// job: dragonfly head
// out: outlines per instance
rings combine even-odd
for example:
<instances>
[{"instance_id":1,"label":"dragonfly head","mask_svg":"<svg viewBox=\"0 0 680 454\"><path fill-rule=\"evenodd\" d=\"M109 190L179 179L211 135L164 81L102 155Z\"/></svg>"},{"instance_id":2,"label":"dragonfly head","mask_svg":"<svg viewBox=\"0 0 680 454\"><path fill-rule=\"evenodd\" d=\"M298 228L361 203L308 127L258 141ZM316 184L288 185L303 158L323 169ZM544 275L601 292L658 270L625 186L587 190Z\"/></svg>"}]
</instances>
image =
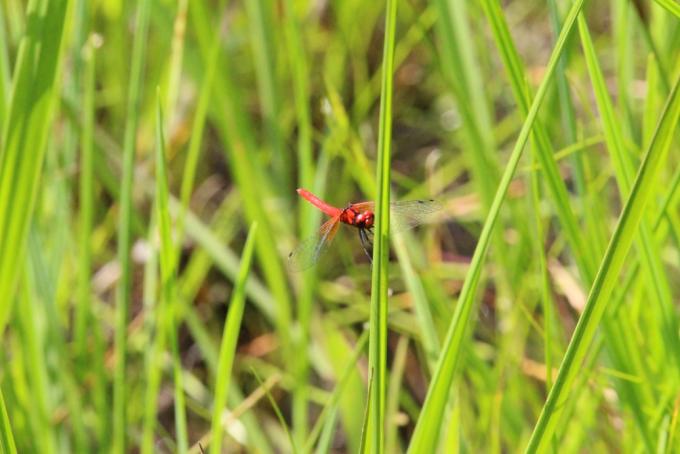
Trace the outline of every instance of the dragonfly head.
<instances>
[{"instance_id":1,"label":"dragonfly head","mask_svg":"<svg viewBox=\"0 0 680 454\"><path fill-rule=\"evenodd\" d=\"M360 228L371 229L374 225L374 214L371 210L367 210L357 215L355 219L355 225Z\"/></svg>"}]
</instances>

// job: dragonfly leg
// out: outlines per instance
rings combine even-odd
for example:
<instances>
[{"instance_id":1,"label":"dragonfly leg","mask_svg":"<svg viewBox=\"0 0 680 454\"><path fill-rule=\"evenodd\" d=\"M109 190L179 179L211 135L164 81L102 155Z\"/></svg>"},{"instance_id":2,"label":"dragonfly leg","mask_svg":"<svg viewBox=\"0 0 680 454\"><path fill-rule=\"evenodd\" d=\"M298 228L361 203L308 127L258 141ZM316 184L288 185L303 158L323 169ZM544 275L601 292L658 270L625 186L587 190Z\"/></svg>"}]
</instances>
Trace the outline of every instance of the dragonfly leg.
<instances>
[{"instance_id":1,"label":"dragonfly leg","mask_svg":"<svg viewBox=\"0 0 680 454\"><path fill-rule=\"evenodd\" d=\"M372 246L371 242L368 237L368 235L366 229L359 228L359 234L361 242L362 247L366 255L371 263L372 263Z\"/></svg>"}]
</instances>

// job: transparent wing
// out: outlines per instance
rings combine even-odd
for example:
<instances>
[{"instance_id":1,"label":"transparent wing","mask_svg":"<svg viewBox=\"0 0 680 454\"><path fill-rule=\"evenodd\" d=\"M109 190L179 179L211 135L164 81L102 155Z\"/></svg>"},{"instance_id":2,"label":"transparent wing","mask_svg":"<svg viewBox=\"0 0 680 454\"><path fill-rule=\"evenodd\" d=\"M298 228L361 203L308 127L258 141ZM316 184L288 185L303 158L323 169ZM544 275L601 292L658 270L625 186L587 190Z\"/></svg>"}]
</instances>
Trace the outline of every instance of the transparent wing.
<instances>
[{"instance_id":1,"label":"transparent wing","mask_svg":"<svg viewBox=\"0 0 680 454\"><path fill-rule=\"evenodd\" d=\"M340 225L339 215L325 222L316 234L301 242L288 256L288 265L291 270L296 271L302 271L316 264L321 256L327 251Z\"/></svg>"},{"instance_id":2,"label":"transparent wing","mask_svg":"<svg viewBox=\"0 0 680 454\"><path fill-rule=\"evenodd\" d=\"M431 222L434 214L440 210L442 206L438 201L431 200L420 200L400 201L391 203L391 221L390 230L396 233L416 227L418 225ZM374 202L362 202L351 205L358 211L370 210L374 211Z\"/></svg>"},{"instance_id":3,"label":"transparent wing","mask_svg":"<svg viewBox=\"0 0 680 454\"><path fill-rule=\"evenodd\" d=\"M442 207L440 203L434 200L414 200L410 201L405 201L395 202L391 204L391 223L390 230L394 232L398 232L410 229L422 224L431 222L434 214L441 210Z\"/></svg>"}]
</instances>

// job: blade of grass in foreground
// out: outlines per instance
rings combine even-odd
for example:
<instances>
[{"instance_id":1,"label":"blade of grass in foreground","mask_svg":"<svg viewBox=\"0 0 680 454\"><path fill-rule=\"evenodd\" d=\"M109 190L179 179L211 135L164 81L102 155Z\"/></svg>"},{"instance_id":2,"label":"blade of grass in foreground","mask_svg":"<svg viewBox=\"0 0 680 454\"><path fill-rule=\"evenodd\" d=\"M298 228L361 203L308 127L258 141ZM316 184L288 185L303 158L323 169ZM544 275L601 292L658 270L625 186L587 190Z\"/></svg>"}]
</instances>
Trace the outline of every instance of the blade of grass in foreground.
<instances>
[{"instance_id":1,"label":"blade of grass in foreground","mask_svg":"<svg viewBox=\"0 0 680 454\"><path fill-rule=\"evenodd\" d=\"M673 89L641 166L601 264L584 309L568 347L554 385L549 394L530 440L526 452L531 453L542 450L552 435L559 418L559 407L565 402L581 364L587 352L606 307L609 298L616 284L625 259L635 237L647 203L652 195L657 174L670 148L680 115L680 98L678 94L680 83L679 78Z\"/></svg>"},{"instance_id":2,"label":"blade of grass in foreground","mask_svg":"<svg viewBox=\"0 0 680 454\"><path fill-rule=\"evenodd\" d=\"M567 38L573 27L577 16L583 4L583 0L578 0L573 3L546 68L546 73L533 101L499 185L472 259L469 272L464 282L455 312L450 324L440 357L409 447L410 453L435 452L441 429L439 422L443 421L444 411L448 401L467 328L470 322L475 293L481 273L484 259L490 243L491 236L503 202L542 102L550 84Z\"/></svg>"},{"instance_id":3,"label":"blade of grass in foreground","mask_svg":"<svg viewBox=\"0 0 680 454\"><path fill-rule=\"evenodd\" d=\"M133 209L132 204L132 190L136 136L138 121L141 87L143 78L144 58L147 39L150 5L150 0L143 0L139 5L131 63L124 142L122 178L119 204L120 209L117 244L117 255L121 273L116 294L115 339L115 362L113 398L114 403L113 414L113 451L119 453L126 452L126 414L127 392L126 361L128 308L131 289L131 222Z\"/></svg>"},{"instance_id":4,"label":"blade of grass in foreground","mask_svg":"<svg viewBox=\"0 0 680 454\"><path fill-rule=\"evenodd\" d=\"M241 264L229 306L229 310L223 332L217 369L211 426L211 433L212 439L210 453L217 454L221 453L222 431L222 414L225 406L233 362L245 304L245 286L250 269L257 228L257 223L252 223L244 248L241 260Z\"/></svg>"},{"instance_id":5,"label":"blade of grass in foreground","mask_svg":"<svg viewBox=\"0 0 680 454\"><path fill-rule=\"evenodd\" d=\"M3 126L0 156L0 252L0 295L3 295L4 304L0 304L0 332L3 332L11 311L13 298L26 252L26 240L37 192L46 149L47 135L51 125L55 102L58 98L57 80L63 60L63 37L67 29L69 2L65 0L57 1L30 1L27 13L28 20L26 33L21 42L18 53L8 113Z\"/></svg>"},{"instance_id":6,"label":"blade of grass in foreground","mask_svg":"<svg viewBox=\"0 0 680 454\"><path fill-rule=\"evenodd\" d=\"M157 91L156 126L156 197L155 201L157 221L160 234L160 309L157 313L162 328L157 331L157 336L167 336L172 352L174 384L174 396L175 426L178 452L185 453L188 449L187 432L181 362L177 337L175 316L177 293L176 256L172 238L170 213L168 205L169 196L163 127L163 117L161 109L160 91Z\"/></svg>"},{"instance_id":7,"label":"blade of grass in foreground","mask_svg":"<svg viewBox=\"0 0 680 454\"><path fill-rule=\"evenodd\" d=\"M374 390L368 402L369 408L369 416L365 422L365 432L369 441L366 446L371 453L382 453L384 448L384 421L386 377L386 353L387 331L389 239L390 163L392 120L392 96L397 0L386 0L386 19L383 55L383 65L382 88L380 108L377 174L378 187L376 203L376 222L373 258L370 318L369 367L373 372L372 377Z\"/></svg>"}]
</instances>

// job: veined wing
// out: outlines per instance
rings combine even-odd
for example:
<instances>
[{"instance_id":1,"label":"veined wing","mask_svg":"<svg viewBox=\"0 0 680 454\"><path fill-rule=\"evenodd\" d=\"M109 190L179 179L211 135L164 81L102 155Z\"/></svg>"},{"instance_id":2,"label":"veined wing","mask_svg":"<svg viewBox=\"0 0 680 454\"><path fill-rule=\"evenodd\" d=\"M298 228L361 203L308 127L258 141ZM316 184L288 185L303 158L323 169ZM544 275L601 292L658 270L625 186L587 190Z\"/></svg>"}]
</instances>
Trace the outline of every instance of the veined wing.
<instances>
[{"instance_id":1,"label":"veined wing","mask_svg":"<svg viewBox=\"0 0 680 454\"><path fill-rule=\"evenodd\" d=\"M431 199L427 200L414 200L394 202L390 204L391 220L390 230L396 233L413 228L421 224L427 223L431 221L434 214L443 208L441 204L434 200ZM375 211L375 206L374 202L362 202L351 205L359 211L368 210Z\"/></svg>"},{"instance_id":2,"label":"veined wing","mask_svg":"<svg viewBox=\"0 0 680 454\"><path fill-rule=\"evenodd\" d=\"M302 271L316 264L321 256L327 251L341 223L340 216L335 216L323 224L317 233L303 241L288 255L288 265L291 270L296 271Z\"/></svg>"}]
</instances>

